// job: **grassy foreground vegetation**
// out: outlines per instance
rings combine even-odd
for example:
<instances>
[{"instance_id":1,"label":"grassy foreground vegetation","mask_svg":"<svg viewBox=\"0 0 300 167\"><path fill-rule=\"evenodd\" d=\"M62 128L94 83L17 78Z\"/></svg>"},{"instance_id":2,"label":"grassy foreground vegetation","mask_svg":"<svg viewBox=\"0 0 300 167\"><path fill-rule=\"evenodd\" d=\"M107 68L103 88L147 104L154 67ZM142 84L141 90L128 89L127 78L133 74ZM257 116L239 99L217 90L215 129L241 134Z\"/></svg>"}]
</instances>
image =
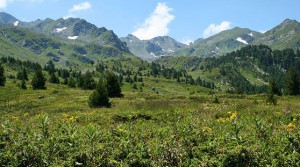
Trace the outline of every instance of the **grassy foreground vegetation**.
<instances>
[{"instance_id":1,"label":"grassy foreground vegetation","mask_svg":"<svg viewBox=\"0 0 300 167\"><path fill-rule=\"evenodd\" d=\"M92 91L75 88L69 88L64 85L46 83L47 90L34 90L29 86L27 90L19 89L13 79L7 79L6 86L0 88L0 125L0 164L4 166L268 166L300 166L300 138L299 123L300 109L299 96L287 96L277 97L277 105L267 105L265 101L265 95L234 95L218 94L218 101L205 88L174 82L171 86L168 80L161 78L144 77L145 85L142 92L133 88L127 83L122 87L124 98L111 98L112 108L92 108L88 106L87 100ZM155 91L151 90L155 83Z\"/></svg>"}]
</instances>

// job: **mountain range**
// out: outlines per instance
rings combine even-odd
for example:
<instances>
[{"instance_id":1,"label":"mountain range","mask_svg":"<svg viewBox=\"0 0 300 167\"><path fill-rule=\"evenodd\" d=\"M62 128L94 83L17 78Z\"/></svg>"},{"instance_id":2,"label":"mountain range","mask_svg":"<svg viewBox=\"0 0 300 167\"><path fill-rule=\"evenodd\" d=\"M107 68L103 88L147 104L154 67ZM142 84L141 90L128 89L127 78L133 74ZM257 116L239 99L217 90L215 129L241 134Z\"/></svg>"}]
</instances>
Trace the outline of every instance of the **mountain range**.
<instances>
[{"instance_id":1,"label":"mountain range","mask_svg":"<svg viewBox=\"0 0 300 167\"><path fill-rule=\"evenodd\" d=\"M18 55L21 53L28 57L39 57L40 60L52 59L60 63L76 64L84 62L89 62L98 61L101 59L115 57L123 59L137 59L137 57L148 61L152 61L163 56L176 56L217 57L239 49L248 45L255 45L264 44L273 49L283 49L287 48L300 49L300 23L295 20L291 20L287 19L277 26L270 30L264 33L257 32L249 29L236 27L232 29L223 31L217 34L205 39L200 38L189 45L183 44L168 36L162 36L147 40L141 40L130 34L126 37L119 38L112 30L108 30L104 27L99 28L83 19L73 18L53 20L48 18L44 20L38 20L31 22L23 22L8 13L0 12L0 26L1 30L0 39L0 46L10 48L8 53L12 55Z\"/></svg>"}]
</instances>

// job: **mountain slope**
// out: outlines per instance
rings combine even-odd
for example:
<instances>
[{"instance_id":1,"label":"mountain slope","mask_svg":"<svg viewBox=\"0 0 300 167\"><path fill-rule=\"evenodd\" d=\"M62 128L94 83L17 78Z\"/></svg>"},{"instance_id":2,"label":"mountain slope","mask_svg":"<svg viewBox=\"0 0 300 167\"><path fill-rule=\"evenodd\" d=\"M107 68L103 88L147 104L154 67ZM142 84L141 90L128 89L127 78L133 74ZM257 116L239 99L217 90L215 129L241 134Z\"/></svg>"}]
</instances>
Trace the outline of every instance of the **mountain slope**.
<instances>
[{"instance_id":1,"label":"mountain slope","mask_svg":"<svg viewBox=\"0 0 300 167\"><path fill-rule=\"evenodd\" d=\"M263 36L262 36L255 41L254 44L265 44L269 46L274 49L278 49L293 48L295 49L300 48L300 23L295 20L293 20L287 19L277 26L263 34Z\"/></svg>"},{"instance_id":2,"label":"mountain slope","mask_svg":"<svg viewBox=\"0 0 300 167\"><path fill-rule=\"evenodd\" d=\"M4 25L0 25L0 47L3 52L0 55L3 56L11 56L23 60L33 60L36 62L44 63L50 60L54 61L59 67L68 66L74 66L82 68L91 68L94 63L100 61L106 60L135 61L142 61L134 55L120 50L114 47L100 45L98 44L86 43L82 45L62 42L60 39L54 36L50 36L32 31L28 29L12 26Z\"/></svg>"},{"instance_id":3,"label":"mountain slope","mask_svg":"<svg viewBox=\"0 0 300 167\"><path fill-rule=\"evenodd\" d=\"M179 56L192 56L203 57L220 56L224 54L238 49L254 42L255 39L260 37L261 33L244 28L239 28L237 27L230 30L223 31L217 34L206 39L200 39L195 41L197 41L188 48L174 53L174 55Z\"/></svg>"},{"instance_id":4,"label":"mountain slope","mask_svg":"<svg viewBox=\"0 0 300 167\"><path fill-rule=\"evenodd\" d=\"M145 60L146 60L150 61L158 58L162 56L170 54L174 52L188 47L186 45L178 42L172 38L167 36L164 36L156 37L150 40L141 40L134 36L130 34L126 37L120 38L123 42L126 42L127 46L132 53Z\"/></svg>"},{"instance_id":5,"label":"mountain slope","mask_svg":"<svg viewBox=\"0 0 300 167\"><path fill-rule=\"evenodd\" d=\"M104 46L113 47L127 53L130 53L124 42L120 41L118 37L114 32L103 27L99 28L96 26L82 19L74 18L63 19L53 20L48 18L44 20L38 20L31 22L22 22L18 20L12 16L6 13L2 12L0 14L0 24L16 26L29 29L36 32L45 34L45 35L58 37L61 41L65 43L76 44L95 44Z\"/></svg>"},{"instance_id":6,"label":"mountain slope","mask_svg":"<svg viewBox=\"0 0 300 167\"><path fill-rule=\"evenodd\" d=\"M11 25L17 25L19 22L16 18L11 15L4 12L0 12L0 24Z\"/></svg>"}]
</instances>

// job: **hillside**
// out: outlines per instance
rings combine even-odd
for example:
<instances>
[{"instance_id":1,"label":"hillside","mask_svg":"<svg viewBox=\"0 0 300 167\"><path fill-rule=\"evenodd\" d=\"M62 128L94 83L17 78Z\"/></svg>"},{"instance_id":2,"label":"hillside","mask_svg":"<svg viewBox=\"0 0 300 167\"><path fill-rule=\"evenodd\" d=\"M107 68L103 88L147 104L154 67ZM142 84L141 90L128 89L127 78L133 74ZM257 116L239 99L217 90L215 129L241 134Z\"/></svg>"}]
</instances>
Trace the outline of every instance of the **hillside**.
<instances>
[{"instance_id":1,"label":"hillside","mask_svg":"<svg viewBox=\"0 0 300 167\"><path fill-rule=\"evenodd\" d=\"M251 93L258 92L262 92L266 91L266 87L270 78L274 78L280 87L280 88L284 88L284 77L285 71L289 69L289 67L294 66L297 68L298 72L300 72L300 52L299 50L295 52L291 49L286 49L282 51L272 49L265 45L249 45L238 50L217 58L200 58L191 56L187 57L175 57L169 56L163 57L155 61L155 62L167 67L179 70L186 70L194 79L198 78L213 82L220 91L239 91Z\"/></svg>"},{"instance_id":2,"label":"hillside","mask_svg":"<svg viewBox=\"0 0 300 167\"><path fill-rule=\"evenodd\" d=\"M204 57L221 56L225 54L251 44L260 45L260 44L267 45L273 49L279 49L281 50L287 48L300 49L300 23L295 20L287 19L277 26L263 34L246 28L238 28L238 27L228 30L223 31L206 39L201 38L197 40L191 45L187 48L176 52L171 55L176 56L191 56Z\"/></svg>"},{"instance_id":3,"label":"hillside","mask_svg":"<svg viewBox=\"0 0 300 167\"><path fill-rule=\"evenodd\" d=\"M294 20L287 19L277 26L263 34L263 35L254 42L254 44L265 44L269 46L274 49L279 49L281 50L287 48L299 49L300 47L300 24L298 21Z\"/></svg>"},{"instance_id":4,"label":"hillside","mask_svg":"<svg viewBox=\"0 0 300 167\"><path fill-rule=\"evenodd\" d=\"M141 58L150 61L159 58L159 57L171 54L177 51L182 49L187 48L187 45L178 42L172 38L167 36L164 36L156 37L150 40L141 40L136 37L130 34L126 37L120 38L123 42L126 42L127 46L132 53Z\"/></svg>"},{"instance_id":5,"label":"hillside","mask_svg":"<svg viewBox=\"0 0 300 167\"><path fill-rule=\"evenodd\" d=\"M223 31L217 34L206 39L200 39L198 40L193 44L188 47L190 48L184 49L173 54L173 55L178 56L192 56L203 57L222 56L222 55L232 51L236 50L253 43L255 39L259 38L262 34L258 32L249 29L236 27L230 30Z\"/></svg>"}]
</instances>

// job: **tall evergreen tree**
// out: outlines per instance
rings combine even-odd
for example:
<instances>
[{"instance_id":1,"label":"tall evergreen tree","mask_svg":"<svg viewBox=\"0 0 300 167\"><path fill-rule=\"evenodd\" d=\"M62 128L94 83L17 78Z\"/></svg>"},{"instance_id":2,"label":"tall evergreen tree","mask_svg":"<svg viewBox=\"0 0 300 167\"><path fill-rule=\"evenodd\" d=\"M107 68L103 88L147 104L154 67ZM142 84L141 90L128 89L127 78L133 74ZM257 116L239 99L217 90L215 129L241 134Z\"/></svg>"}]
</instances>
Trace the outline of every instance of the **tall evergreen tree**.
<instances>
[{"instance_id":1,"label":"tall evergreen tree","mask_svg":"<svg viewBox=\"0 0 300 167\"><path fill-rule=\"evenodd\" d=\"M273 78L270 78L269 80L268 93L272 94L281 95L281 92L279 87L278 86L278 85Z\"/></svg>"},{"instance_id":2,"label":"tall evergreen tree","mask_svg":"<svg viewBox=\"0 0 300 167\"><path fill-rule=\"evenodd\" d=\"M59 78L55 75L57 74L53 73L50 75L49 81L50 83L59 84L60 83Z\"/></svg>"},{"instance_id":3,"label":"tall evergreen tree","mask_svg":"<svg viewBox=\"0 0 300 167\"><path fill-rule=\"evenodd\" d=\"M99 81L96 87L96 89L89 97L89 99L88 103L91 108L104 107L109 107L111 106L111 102L110 104L107 90L107 87L104 82L103 79L99 79Z\"/></svg>"},{"instance_id":4,"label":"tall evergreen tree","mask_svg":"<svg viewBox=\"0 0 300 167\"><path fill-rule=\"evenodd\" d=\"M55 71L55 66L52 60L48 61L45 67L45 70L48 71L49 74L53 74Z\"/></svg>"},{"instance_id":5,"label":"tall evergreen tree","mask_svg":"<svg viewBox=\"0 0 300 167\"><path fill-rule=\"evenodd\" d=\"M108 72L108 70L105 75L107 83L108 96L111 97L121 97L123 96L121 92L121 89L120 84L118 78L118 76L112 72Z\"/></svg>"},{"instance_id":6,"label":"tall evergreen tree","mask_svg":"<svg viewBox=\"0 0 300 167\"><path fill-rule=\"evenodd\" d=\"M300 86L299 75L297 73L296 69L293 67L292 67L287 71L286 76L285 83L286 93L289 95L299 95L300 93Z\"/></svg>"},{"instance_id":7,"label":"tall evergreen tree","mask_svg":"<svg viewBox=\"0 0 300 167\"><path fill-rule=\"evenodd\" d=\"M35 71L35 73L32 79L32 82L31 83L33 87L33 89L46 89L45 85L46 81L46 79L42 72L42 70L39 70Z\"/></svg>"},{"instance_id":8,"label":"tall evergreen tree","mask_svg":"<svg viewBox=\"0 0 300 167\"><path fill-rule=\"evenodd\" d=\"M22 75L24 80L28 80L28 76L27 72L25 68L23 68L22 71Z\"/></svg>"},{"instance_id":9,"label":"tall evergreen tree","mask_svg":"<svg viewBox=\"0 0 300 167\"><path fill-rule=\"evenodd\" d=\"M0 63L0 86L5 86L6 79L5 74L4 68Z\"/></svg>"},{"instance_id":10,"label":"tall evergreen tree","mask_svg":"<svg viewBox=\"0 0 300 167\"><path fill-rule=\"evenodd\" d=\"M95 88L96 87L95 80L94 80L91 72L89 71L87 71L83 76L83 84L82 88L85 89L89 89L91 90Z\"/></svg>"},{"instance_id":11,"label":"tall evergreen tree","mask_svg":"<svg viewBox=\"0 0 300 167\"><path fill-rule=\"evenodd\" d=\"M24 79L23 79L20 84L20 88L23 89L27 89L26 83Z\"/></svg>"},{"instance_id":12,"label":"tall evergreen tree","mask_svg":"<svg viewBox=\"0 0 300 167\"><path fill-rule=\"evenodd\" d=\"M76 82L74 78L72 77L71 76L68 80L68 86L72 88L75 88L76 86Z\"/></svg>"}]
</instances>

